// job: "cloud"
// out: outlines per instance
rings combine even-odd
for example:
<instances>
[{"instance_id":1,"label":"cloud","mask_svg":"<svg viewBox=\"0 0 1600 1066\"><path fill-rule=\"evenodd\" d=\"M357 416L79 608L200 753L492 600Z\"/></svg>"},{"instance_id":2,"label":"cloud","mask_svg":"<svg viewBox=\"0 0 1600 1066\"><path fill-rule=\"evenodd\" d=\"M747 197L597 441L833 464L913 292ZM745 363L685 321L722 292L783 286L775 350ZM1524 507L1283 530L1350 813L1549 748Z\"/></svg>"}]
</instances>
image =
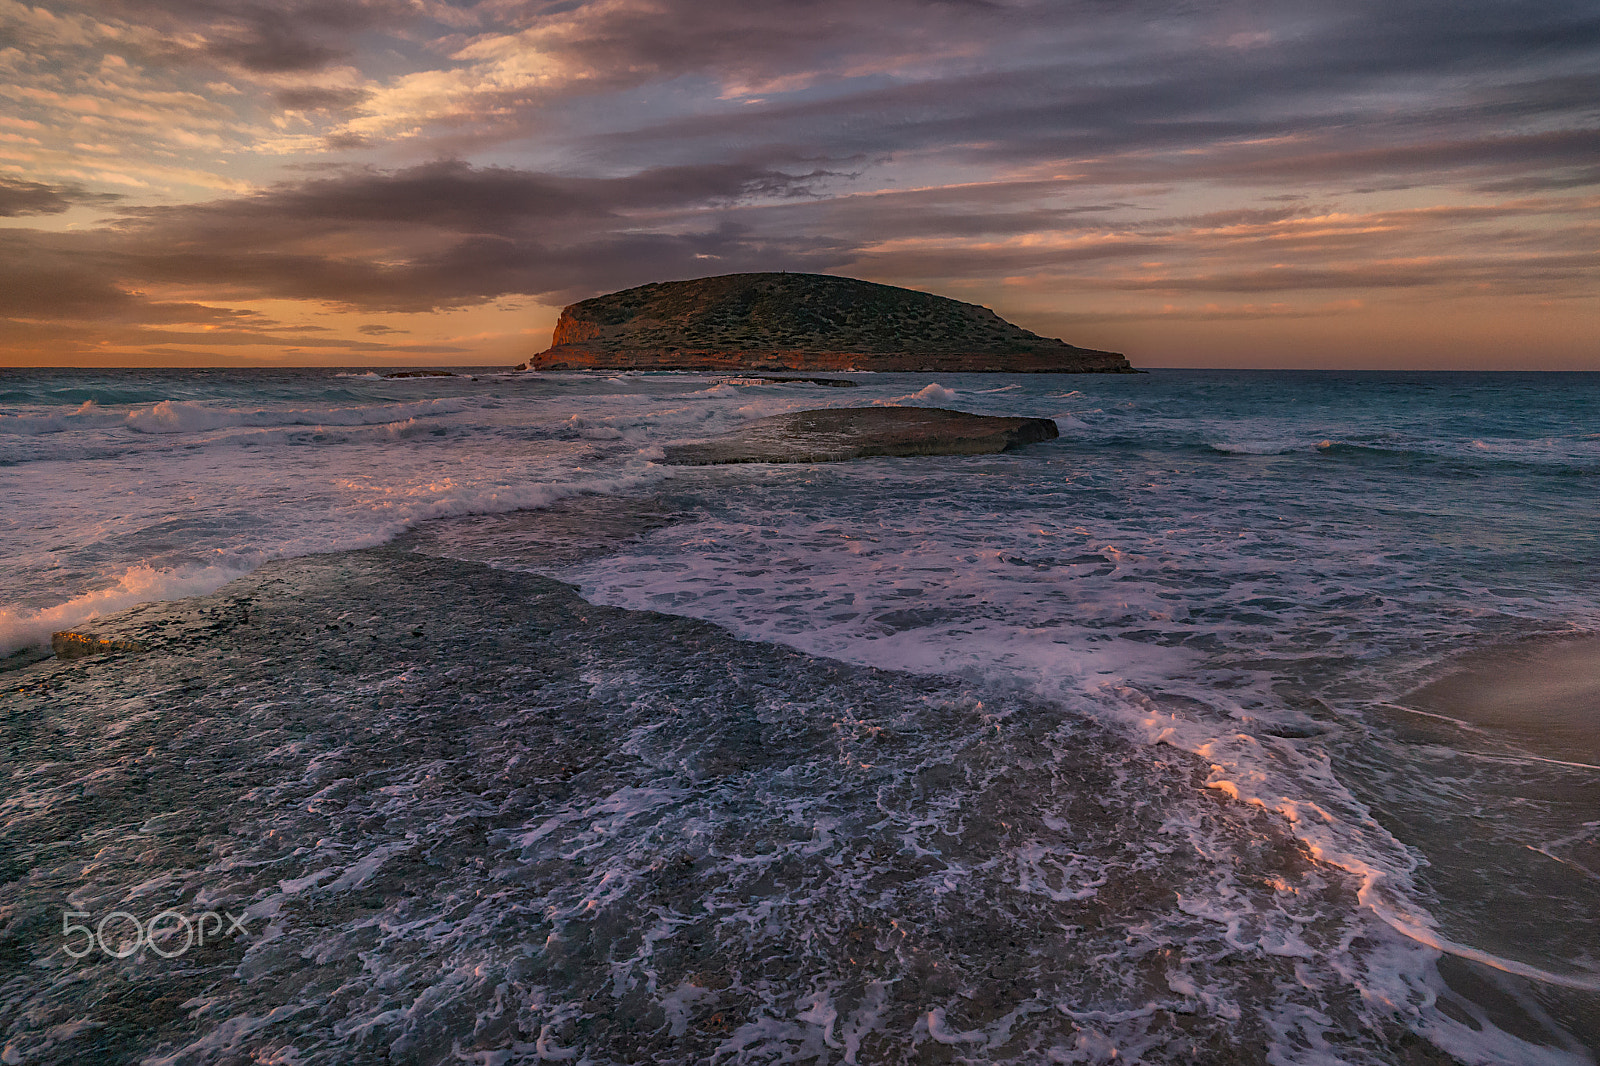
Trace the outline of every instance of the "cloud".
<instances>
[{"instance_id":1,"label":"cloud","mask_svg":"<svg viewBox=\"0 0 1600 1066\"><path fill-rule=\"evenodd\" d=\"M344 88L307 87L281 89L274 94L274 99L283 107L290 110L342 110L354 107L369 95L365 90Z\"/></svg>"},{"instance_id":2,"label":"cloud","mask_svg":"<svg viewBox=\"0 0 1600 1066\"><path fill-rule=\"evenodd\" d=\"M28 265L0 279L0 312L17 318L245 327L258 337L274 324L200 302L284 300L364 312L412 312L473 306L514 295L557 304L648 281L767 269L843 272L950 292L977 279L1014 279L1006 289L1024 306L1030 292L1068 291L1080 302L1105 294L1406 292L1583 293L1600 262L1593 250L1600 228L1562 222L1599 204L1562 197L1399 211L1345 212L1304 202L1157 217L1121 202L1017 211L1049 190L1037 181L830 198L814 191L827 175L730 164L667 168L599 180L447 161L392 171L353 169L274 187L254 195L174 207L129 209L116 224L80 233L7 232L6 262ZM362 337L385 336L390 326L359 326Z\"/></svg>"},{"instance_id":3,"label":"cloud","mask_svg":"<svg viewBox=\"0 0 1600 1066\"><path fill-rule=\"evenodd\" d=\"M166 57L218 63L257 73L275 74L313 72L349 58L352 38L364 31L407 23L416 15L413 6L400 0L307 0L296 4L270 0L109 0L102 8L142 28L170 31L166 46L159 49Z\"/></svg>"},{"instance_id":4,"label":"cloud","mask_svg":"<svg viewBox=\"0 0 1600 1066\"><path fill-rule=\"evenodd\" d=\"M764 92L793 92L830 84L839 78L880 77L923 72L969 62L985 39L1012 38L1024 23L1040 21L1038 4L969 3L940 0L811 0L800 3L749 3L738 0L599 0L563 3L491 1L472 6L468 17L481 32L450 37L449 62L402 74L376 87L366 115L352 122L346 133L376 137L433 125L472 126L477 134L502 135L546 122L551 104L572 97L623 92L684 77L709 84L713 96L728 99ZM1090 11L1094 4L1076 4L1070 9Z\"/></svg>"},{"instance_id":5,"label":"cloud","mask_svg":"<svg viewBox=\"0 0 1600 1066\"><path fill-rule=\"evenodd\" d=\"M1081 288L1129 291L1251 293L1291 292L1305 290L1336 290L1365 291L1427 287L1458 287L1487 283L1502 292L1518 288L1544 292L1553 284L1576 282L1592 276L1600 262L1599 253L1529 256L1512 265L1490 258L1468 257L1417 262L1381 262L1333 268L1308 269L1288 267L1187 276L1170 275L1144 278L1081 278L1076 281Z\"/></svg>"},{"instance_id":6,"label":"cloud","mask_svg":"<svg viewBox=\"0 0 1600 1066\"><path fill-rule=\"evenodd\" d=\"M1557 170L1553 172L1529 174L1483 182L1473 187L1475 191L1486 193L1505 193L1520 194L1600 186L1600 164L1568 170Z\"/></svg>"},{"instance_id":7,"label":"cloud","mask_svg":"<svg viewBox=\"0 0 1600 1066\"><path fill-rule=\"evenodd\" d=\"M845 240L758 235L716 214L716 208L754 199L802 197L819 175L729 164L669 168L597 181L529 171L441 162L390 172L359 170L275 187L257 195L177 207L130 209L115 225L75 235L10 232L11 262L30 264L0 296L0 312L22 317L99 317L156 312L137 292L152 288L230 300L289 299L370 311L414 311L474 305L505 295L538 295L562 301L602 290L619 278L632 282L754 269L819 269L841 264L854 247Z\"/></svg>"},{"instance_id":8,"label":"cloud","mask_svg":"<svg viewBox=\"0 0 1600 1066\"><path fill-rule=\"evenodd\" d=\"M1406 292L1408 299L1535 295L1550 299L1581 299L1592 295L1593 278L1600 269L1600 223L1579 222L1600 200L1559 197L1453 207L1367 212L1319 211L1311 207L1246 209L1154 218L1122 217L1111 224L978 240L935 236L870 244L855 265L876 276L939 279L1006 278L1006 289L1026 303L1030 294L1047 294L1079 305L1148 293L1164 297L1200 293L1322 293L1342 293L1363 298Z\"/></svg>"},{"instance_id":9,"label":"cloud","mask_svg":"<svg viewBox=\"0 0 1600 1066\"><path fill-rule=\"evenodd\" d=\"M76 205L107 205L122 199L117 194L92 193L75 184L55 185L0 177L0 217L14 217L26 215L43 215L64 213Z\"/></svg>"},{"instance_id":10,"label":"cloud","mask_svg":"<svg viewBox=\"0 0 1600 1066\"><path fill-rule=\"evenodd\" d=\"M0 29L36 46L0 52L0 180L0 216L58 215L74 205L116 208L112 223L69 233L8 230L0 249L29 272L4 279L0 308L15 320L268 336L278 327L247 305L266 300L369 313L460 309L521 296L549 305L652 280L756 269L839 271L942 291L1035 316L1189 315L1196 322L1358 312L1383 299L1578 299L1595 285L1594 187L1600 184L1600 14L1586 0L1437 0L1200 4L1155 0L784 0L60 0L60 13L0 0ZM352 343L380 343L388 327L349 323ZM349 167L354 152L383 166Z\"/></svg>"},{"instance_id":11,"label":"cloud","mask_svg":"<svg viewBox=\"0 0 1600 1066\"><path fill-rule=\"evenodd\" d=\"M217 240L226 231L239 239L278 243L310 233L372 225L442 228L462 233L503 234L507 227L547 227L571 218L598 219L626 211L732 203L760 197L802 197L832 173L814 169L797 174L757 164L725 163L658 167L614 178L577 177L505 167L474 167L462 161L447 160L390 171L359 169L297 183L285 183L253 196L175 207L129 209L129 225Z\"/></svg>"},{"instance_id":12,"label":"cloud","mask_svg":"<svg viewBox=\"0 0 1600 1066\"><path fill-rule=\"evenodd\" d=\"M1241 51L1217 43L1228 38L1226 9L1181 8L1122 10L1109 20L1078 9L1045 20L1038 10L982 29L982 55L969 63L875 78L843 79L825 92L789 93L760 105L703 109L602 133L599 146L617 159L703 154L721 144L783 144L804 150L939 158L980 171L1047 165L1083 180L1116 185L1204 180L1252 183L1375 179L1396 173L1426 179L1442 171L1478 166L1514 170L1594 158L1595 139L1593 65L1600 52L1600 19L1583 4L1543 3L1516 9L1471 3L1451 6L1350 4L1312 16L1288 4L1262 4L1250 16L1271 43Z\"/></svg>"}]
</instances>

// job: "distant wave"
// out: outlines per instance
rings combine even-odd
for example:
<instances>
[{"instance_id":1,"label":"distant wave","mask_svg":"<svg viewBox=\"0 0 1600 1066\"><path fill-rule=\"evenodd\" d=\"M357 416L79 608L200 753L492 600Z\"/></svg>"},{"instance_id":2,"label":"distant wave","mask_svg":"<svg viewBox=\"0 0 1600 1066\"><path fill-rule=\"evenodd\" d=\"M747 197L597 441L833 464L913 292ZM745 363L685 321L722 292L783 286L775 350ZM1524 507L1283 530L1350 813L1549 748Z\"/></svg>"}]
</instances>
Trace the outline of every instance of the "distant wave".
<instances>
[{"instance_id":1,"label":"distant wave","mask_svg":"<svg viewBox=\"0 0 1600 1066\"><path fill-rule=\"evenodd\" d=\"M1215 442L1210 444L1211 450L1230 455L1276 455L1311 449L1311 444L1307 442L1267 441L1242 441L1238 442Z\"/></svg>"},{"instance_id":2,"label":"distant wave","mask_svg":"<svg viewBox=\"0 0 1600 1066\"><path fill-rule=\"evenodd\" d=\"M1600 473L1600 448L1593 441L1565 439L1504 439L1490 440L1472 439L1467 441L1409 440L1384 441L1322 440L1316 447L1326 454L1360 459L1441 462L1469 467L1496 466L1524 467L1563 473Z\"/></svg>"},{"instance_id":3,"label":"distant wave","mask_svg":"<svg viewBox=\"0 0 1600 1066\"><path fill-rule=\"evenodd\" d=\"M945 403L955 400L958 394L957 390L951 389L936 383L931 383L916 392L873 402L880 405L893 404L917 405Z\"/></svg>"},{"instance_id":4,"label":"distant wave","mask_svg":"<svg viewBox=\"0 0 1600 1066\"><path fill-rule=\"evenodd\" d=\"M188 433L235 427L329 426L377 425L415 418L456 413L464 409L464 401L457 399L437 399L407 403L356 407L284 409L260 408L219 408L191 402L166 400L149 407L128 411L108 411L89 400L69 413L44 415L0 415L0 433L33 436L77 430L121 428L141 433Z\"/></svg>"}]
</instances>

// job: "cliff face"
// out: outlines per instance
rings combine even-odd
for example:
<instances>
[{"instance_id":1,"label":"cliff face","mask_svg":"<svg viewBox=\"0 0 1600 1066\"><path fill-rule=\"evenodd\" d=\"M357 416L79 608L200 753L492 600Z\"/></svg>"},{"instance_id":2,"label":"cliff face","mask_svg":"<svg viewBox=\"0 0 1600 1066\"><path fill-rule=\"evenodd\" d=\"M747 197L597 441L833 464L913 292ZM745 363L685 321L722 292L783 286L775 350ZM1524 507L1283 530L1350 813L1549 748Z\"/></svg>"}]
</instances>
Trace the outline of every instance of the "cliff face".
<instances>
[{"instance_id":1,"label":"cliff face","mask_svg":"<svg viewBox=\"0 0 1600 1066\"><path fill-rule=\"evenodd\" d=\"M532 357L522 369L822 370L1056 372L1131 372L1127 359L1120 354L1076 347L1014 326L986 308L912 290L827 275L780 273L750 273L647 285L586 300L563 309L549 349Z\"/></svg>"}]
</instances>

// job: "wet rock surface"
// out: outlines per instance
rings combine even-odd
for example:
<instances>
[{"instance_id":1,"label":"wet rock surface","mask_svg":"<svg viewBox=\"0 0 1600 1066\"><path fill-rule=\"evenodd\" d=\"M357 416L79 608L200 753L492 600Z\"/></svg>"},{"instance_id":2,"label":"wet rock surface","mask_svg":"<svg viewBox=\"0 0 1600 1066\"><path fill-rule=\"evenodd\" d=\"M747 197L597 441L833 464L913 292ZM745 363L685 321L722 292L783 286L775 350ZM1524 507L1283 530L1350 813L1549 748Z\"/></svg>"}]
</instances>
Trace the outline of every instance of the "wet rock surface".
<instances>
[{"instance_id":1,"label":"wet rock surface","mask_svg":"<svg viewBox=\"0 0 1600 1066\"><path fill-rule=\"evenodd\" d=\"M1284 1017L1307 1018L1353 1062L1446 1062L1428 1044L1379 1019L1333 966L1307 966L1282 935L1352 964L1347 923L1319 920L1354 908L1355 878L1313 861L1270 814L1201 790L1205 764L1170 748L1138 746L1062 709L970 692L959 681L851 667L748 641L693 619L593 606L554 580L385 548L272 563L210 597L136 609L110 621L151 650L141 657L38 664L7 676L0 714L7 777L0 842L0 1035L11 1061L134 1063L742 1062L1098 1061L1094 1056L1177 1063L1262 1063ZM245 929L186 949L172 920L153 950L73 959L64 949L63 912L92 927L115 910L145 922L165 910L238 915ZM106 933L119 948L132 929L114 924Z\"/></svg>"},{"instance_id":2,"label":"wet rock surface","mask_svg":"<svg viewBox=\"0 0 1600 1066\"><path fill-rule=\"evenodd\" d=\"M697 465L736 463L810 463L888 456L992 454L1060 436L1054 421L1038 418L984 416L940 408L880 406L867 408L832 408L797 412L756 420L733 432L705 440L665 446L665 461L670 464Z\"/></svg>"},{"instance_id":3,"label":"wet rock surface","mask_svg":"<svg viewBox=\"0 0 1600 1066\"><path fill-rule=\"evenodd\" d=\"M136 653L144 650L144 646L136 641L105 637L90 633L73 631L59 631L51 635L51 651L59 659L70 660L92 655L120 653Z\"/></svg>"}]
</instances>

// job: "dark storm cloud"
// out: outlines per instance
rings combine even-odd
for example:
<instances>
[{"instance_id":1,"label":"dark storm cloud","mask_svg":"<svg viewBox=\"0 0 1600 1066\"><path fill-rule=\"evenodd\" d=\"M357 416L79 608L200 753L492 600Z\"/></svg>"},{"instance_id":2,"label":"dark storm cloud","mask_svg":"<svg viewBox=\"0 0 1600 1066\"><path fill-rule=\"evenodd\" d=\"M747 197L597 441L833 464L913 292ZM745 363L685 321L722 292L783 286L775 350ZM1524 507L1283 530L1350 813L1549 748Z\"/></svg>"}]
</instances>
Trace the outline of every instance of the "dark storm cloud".
<instances>
[{"instance_id":1,"label":"dark storm cloud","mask_svg":"<svg viewBox=\"0 0 1600 1066\"><path fill-rule=\"evenodd\" d=\"M1288 77L1301 67L1310 80L1325 82L1331 77L1374 78L1444 71L1474 74L1503 68L1507 57L1550 59L1587 52L1600 43L1600 12L1582 0L1549 0L1511 5L1495 0L1355 0L1321 9L1294 2L1235 3L1158 0L1027 0L998 3L950 3L933 0L806 0L802 2L751 2L747 0L660 0L647 4L480 5L535 30L544 21L579 13L583 32L567 42L567 51L598 69L668 75L728 71L768 76L861 64L845 56L870 55L885 69L898 61L945 55L983 56L973 67L1034 67L1038 58L1053 54L1074 65L1117 66L1135 78L1159 73L1173 58L1208 54ZM1236 78L1214 85L1215 94L1227 96ZM1008 55L975 45L1004 44Z\"/></svg>"},{"instance_id":2,"label":"dark storm cloud","mask_svg":"<svg viewBox=\"0 0 1600 1066\"><path fill-rule=\"evenodd\" d=\"M762 228L771 232L829 232L854 234L873 242L909 238L1001 236L1095 225L1103 216L1126 212L1136 206L1126 201L1075 204L1071 206L1039 206L1038 199L1060 192L1061 182L1020 181L839 196L824 201L762 207L747 213L760 215Z\"/></svg>"},{"instance_id":3,"label":"dark storm cloud","mask_svg":"<svg viewBox=\"0 0 1600 1066\"><path fill-rule=\"evenodd\" d=\"M1480 183L1474 187L1478 192L1522 194L1600 186L1600 164L1562 172L1527 175Z\"/></svg>"},{"instance_id":4,"label":"dark storm cloud","mask_svg":"<svg viewBox=\"0 0 1600 1066\"><path fill-rule=\"evenodd\" d=\"M1131 16L1101 54L1072 47L1072 17L1029 29L1042 39L1065 42L1055 57L1024 48L1020 60L992 70L981 64L943 76L901 78L810 98L681 118L609 136L603 145L620 158L643 152L703 152L720 143L783 143L800 150L875 153L937 152L974 165L1027 165L1047 161L1080 161L1088 167L1087 179L1115 183L1216 178L1252 182L1304 176L1304 168L1332 162L1346 173L1428 172L1442 152L1447 165L1539 166L1594 151L1594 60L1600 59L1600 18L1591 5L1548 3L1531 5L1345 5L1312 18L1260 4L1240 24L1259 31L1260 42L1229 46L1227 5L1178 11L1157 25ZM1317 139L1317 153L1298 152L1302 169L1231 157L1239 144L1306 137ZM1515 138L1537 132L1505 127L1532 118L1578 131L1563 151L1524 158ZM1278 150L1263 145L1253 151L1270 159ZM1199 151L1197 160L1169 157Z\"/></svg>"},{"instance_id":5,"label":"dark storm cloud","mask_svg":"<svg viewBox=\"0 0 1600 1066\"><path fill-rule=\"evenodd\" d=\"M220 298L303 300L374 311L415 311L475 304L509 294L544 296L561 302L601 290L619 278L632 282L759 269L824 269L846 262L855 245L830 238L762 236L718 215L713 208L754 196L800 197L817 177L728 164L673 168L591 181L533 172L442 162L395 172L362 171L278 187L259 195L196 205L135 210L114 226L88 233L57 234L13 230L6 238L13 262L33 264L16 275L0 300L0 313L21 317L81 317L128 314L152 306L132 291L145 286L203 287ZM660 231L661 212L683 212L672 231Z\"/></svg>"},{"instance_id":6,"label":"dark storm cloud","mask_svg":"<svg viewBox=\"0 0 1600 1066\"><path fill-rule=\"evenodd\" d=\"M110 248L102 234L66 234L24 230L0 230L0 349L15 356L80 354L91 359L103 355L106 347L146 347L163 344L200 345L208 350L257 346L313 348L357 353L458 354L459 348L422 345L395 345L378 341L379 331L367 331L370 341L336 337L325 327L301 324L285 325L254 310L212 306L185 300L155 299L133 286L150 278L138 252Z\"/></svg>"},{"instance_id":7,"label":"dark storm cloud","mask_svg":"<svg viewBox=\"0 0 1600 1066\"><path fill-rule=\"evenodd\" d=\"M261 194L200 204L129 211L116 225L85 233L8 232L5 261L26 266L0 278L0 313L18 317L203 323L236 315L184 301L151 301L138 290L205 291L212 300L290 299L365 311L415 311L471 305L526 294L557 304L647 281L753 270L858 271L938 286L939 278L1068 275L1080 291L1249 292L1496 285L1507 291L1572 286L1599 264L1586 230L1539 228L1564 200L1324 218L1308 203L1165 217L1131 212L1117 202L1057 210L1015 210L1045 190L1038 182L997 183L828 199L807 196L819 176L730 164L667 168L599 180L441 161L393 172L355 170L276 187ZM1500 254L1442 263L1423 255L1442 234L1462 235L1470 227L1491 227ZM1268 271L1250 264L1264 246L1306 262ZM1152 260L1206 263L1206 268L1127 272Z\"/></svg>"},{"instance_id":8,"label":"dark storm cloud","mask_svg":"<svg viewBox=\"0 0 1600 1066\"><path fill-rule=\"evenodd\" d=\"M1475 108L1400 114L1364 101L1318 101L1301 111L1263 115L1238 113L1259 101L1254 92L1222 102L1202 87L1226 74L1209 70L1193 80L1123 88L1059 86L1054 71L975 78L952 84L902 86L829 101L790 105L759 112L687 119L608 138L607 147L620 153L636 151L641 141L698 145L723 140L745 143L771 138L832 137L826 144L800 144L795 150L922 152L935 145L942 154L969 164L1026 166L1054 160L1072 167L1077 180L1105 184L1150 183L1210 179L1268 184L1278 181L1394 174L1429 175L1439 171L1475 168L1511 171L1585 164L1600 160L1600 129L1589 106L1545 115L1568 127L1525 132L1500 129Z\"/></svg>"},{"instance_id":9,"label":"dark storm cloud","mask_svg":"<svg viewBox=\"0 0 1600 1066\"><path fill-rule=\"evenodd\" d=\"M175 324L271 328L274 323L252 310L213 307L193 302L152 300L122 280L138 272L127 259L78 234L43 234L36 231L12 230L0 232L0 319L53 320L142 323L148 325Z\"/></svg>"},{"instance_id":10,"label":"dark storm cloud","mask_svg":"<svg viewBox=\"0 0 1600 1066\"><path fill-rule=\"evenodd\" d=\"M443 248L406 250L396 261L378 262L371 257L244 250L137 251L120 257L121 264L151 283L184 286L203 284L234 299L274 298L313 301L359 310L412 312L473 305L504 295L533 295L564 303L605 289L664 279L768 269L824 270L849 259L842 241L769 240L725 226L697 232L665 234L602 234L577 245L549 243L530 236L510 237L487 235L452 236Z\"/></svg>"},{"instance_id":11,"label":"dark storm cloud","mask_svg":"<svg viewBox=\"0 0 1600 1066\"><path fill-rule=\"evenodd\" d=\"M648 3L506 3L490 0L477 10L536 33L574 20L580 32L560 35L562 58L596 74L604 86L706 74L760 82L791 75L860 67L864 62L882 67L900 59L970 51L970 41L1010 36L1039 25L1103 15L1103 5L1089 0L1052 0L1048 3L991 3L948 0L664 0ZM1134 0L1122 6L1129 14L1159 6Z\"/></svg>"},{"instance_id":12,"label":"dark storm cloud","mask_svg":"<svg viewBox=\"0 0 1600 1066\"><path fill-rule=\"evenodd\" d=\"M58 214L66 211L77 205L105 206L122 198L114 194L92 193L75 184L55 185L0 177L0 217Z\"/></svg>"},{"instance_id":13,"label":"dark storm cloud","mask_svg":"<svg viewBox=\"0 0 1600 1066\"><path fill-rule=\"evenodd\" d=\"M209 329L202 331L171 330L132 324L90 324L9 320L0 317L0 345L11 351L79 355L90 358L104 354L106 347L139 349L146 356L193 357L179 348L163 349L164 345L192 345L209 350L268 346L281 352L308 349L323 351L333 356L349 354L438 355L458 355L468 350L450 345L422 344L396 344L302 335L305 327L290 329Z\"/></svg>"},{"instance_id":14,"label":"dark storm cloud","mask_svg":"<svg viewBox=\"0 0 1600 1066\"><path fill-rule=\"evenodd\" d=\"M727 163L659 167L620 177L582 178L501 167L476 168L459 161L442 161L394 171L360 170L277 187L255 196L193 205L130 210L129 220L168 233L209 234L234 233L239 238L282 240L286 232L301 238L311 231L368 226L434 227L458 232L499 235L514 227L551 227L572 219L607 219L627 210L698 207L757 197L802 197L831 172L812 170L797 174L751 164Z\"/></svg>"}]
</instances>

